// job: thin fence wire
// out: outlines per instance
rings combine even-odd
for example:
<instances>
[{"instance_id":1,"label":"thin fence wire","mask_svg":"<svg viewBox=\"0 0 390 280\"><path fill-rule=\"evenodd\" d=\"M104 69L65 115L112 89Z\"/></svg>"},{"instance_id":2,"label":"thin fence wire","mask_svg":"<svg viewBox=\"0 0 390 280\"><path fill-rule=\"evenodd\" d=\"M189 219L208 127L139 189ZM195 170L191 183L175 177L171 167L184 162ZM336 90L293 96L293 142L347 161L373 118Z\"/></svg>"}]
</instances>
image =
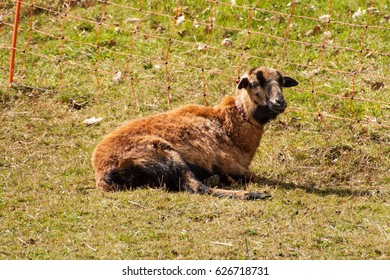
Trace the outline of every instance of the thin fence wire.
<instances>
[{"instance_id":1,"label":"thin fence wire","mask_svg":"<svg viewBox=\"0 0 390 280\"><path fill-rule=\"evenodd\" d=\"M59 6L47 5L43 1L21 1L24 12L21 19L23 23L18 32L24 39L16 46L17 58L15 85L44 88L37 77L29 77L29 61L43 61L59 71L49 88L57 92L67 90L72 70L82 70L94 77L96 85L95 99L104 98L103 86L109 80L125 80L131 97L129 104L138 108L143 106L136 89L141 85L153 87L165 94L166 110L171 108L173 95L180 99L179 92L201 97L202 103L209 104L212 87L223 82L233 85L253 62L265 64L299 76L305 80L295 92L296 101L288 108L287 115L295 113L314 117L327 129L328 121L339 120L353 124L390 128L389 110L390 106L388 90L390 55L387 38L390 31L389 17L383 5L372 0L365 4L365 12L354 16L336 18L338 11L334 2L329 0L320 12L316 11L317 17L308 15L309 4L293 1L270 8L259 1L239 5L234 1L202 0L195 4L204 9L195 16L188 9L190 5L185 1L178 0L170 4L173 9L160 9L164 4L157 5L152 1L83 1L63 0ZM14 4L4 0L0 4L0 50L6 54L12 49L9 35L13 27ZM197 73L198 88L184 88L177 83L184 71ZM139 72L151 67L162 70L165 81L151 81L146 73L143 77ZM149 40L158 47L151 54L143 50L140 41ZM39 39L43 44L48 41L53 45L53 52L41 51ZM75 49L88 59L78 59L66 51ZM340 33L353 31L356 38L342 39ZM116 34L128 34L125 42L117 41ZM307 52L312 54L310 59L302 59L299 52ZM203 42L196 39L200 29L204 30ZM48 22L44 23L37 19L43 12ZM0 66L0 72L5 72L7 67L3 60ZM95 33L94 40L83 38L90 35L92 29ZM73 36L69 31L72 27L81 35ZM268 51L256 51L256 43ZM349 62L338 61L340 53ZM333 99L333 108L323 100ZM94 11L90 12L84 7L77 7L82 3ZM221 19L234 16L235 22ZM138 64L146 61L151 64L142 67ZM121 12L117 19L115 11ZM338 104L346 101L348 106ZM57 28L47 28L48 24ZM119 68L118 61L124 64ZM338 90L331 89L334 84ZM272 24L279 25L273 29Z\"/></svg>"}]
</instances>

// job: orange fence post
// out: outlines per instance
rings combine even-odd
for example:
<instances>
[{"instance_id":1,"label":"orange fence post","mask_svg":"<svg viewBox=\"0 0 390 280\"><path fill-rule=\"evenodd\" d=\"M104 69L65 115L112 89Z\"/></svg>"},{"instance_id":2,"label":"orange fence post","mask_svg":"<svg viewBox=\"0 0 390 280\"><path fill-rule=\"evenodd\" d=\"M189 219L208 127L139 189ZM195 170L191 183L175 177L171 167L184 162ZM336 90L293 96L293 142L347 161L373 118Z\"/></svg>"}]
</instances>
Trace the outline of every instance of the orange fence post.
<instances>
[{"instance_id":1,"label":"orange fence post","mask_svg":"<svg viewBox=\"0 0 390 280\"><path fill-rule=\"evenodd\" d=\"M13 33L12 44L10 61L9 78L9 83L10 87L12 86L14 71L14 65L16 48L17 38L18 25L19 21L20 11L21 1L19 0L17 0L17 3L15 16L13 29Z\"/></svg>"}]
</instances>

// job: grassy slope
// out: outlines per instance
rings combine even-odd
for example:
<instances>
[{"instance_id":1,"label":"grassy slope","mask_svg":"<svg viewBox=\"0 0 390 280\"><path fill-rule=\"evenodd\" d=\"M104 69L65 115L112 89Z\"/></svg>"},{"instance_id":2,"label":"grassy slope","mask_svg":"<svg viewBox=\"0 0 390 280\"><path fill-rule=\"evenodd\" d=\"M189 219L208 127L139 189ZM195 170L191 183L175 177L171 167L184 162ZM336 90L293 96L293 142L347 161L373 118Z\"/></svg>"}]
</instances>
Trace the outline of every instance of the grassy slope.
<instances>
[{"instance_id":1,"label":"grassy slope","mask_svg":"<svg viewBox=\"0 0 390 280\"><path fill-rule=\"evenodd\" d=\"M22 81L21 65L17 66L17 84L58 90L59 93L22 88L7 89L6 84L8 53L0 49L1 92L0 161L0 259L257 259L388 259L390 255L389 241L390 227L389 193L390 137L387 129L371 124L362 129L359 125L327 118L324 123L314 120L314 115L291 111L269 126L252 166L252 170L264 177L264 185L248 185L249 189L267 190L273 196L271 200L254 202L220 199L183 193L174 194L149 189L118 193L102 193L95 190L90 160L92 150L102 136L129 119L167 110L165 60L166 40L138 35L129 69L125 67L127 57L102 49L99 58L96 49L66 42L62 58L91 67L98 61L101 70L113 73L119 70L134 77L134 85L140 107L134 106L129 77L118 84L112 82L112 76L98 71L100 91L94 73L70 64L59 65L30 55L26 56L26 73ZM176 28L173 38L192 44L176 42L171 45L170 64L172 107L190 103L204 104L200 54L194 43L207 41L208 34L203 27L193 28L193 20L206 21L210 18L208 3L195 5L192 1L182 1L182 8L187 20ZM208 102L213 105L224 95L233 91L240 61L241 43L245 36L238 31L214 28L211 45L227 51L207 50L205 56ZM100 28L99 43L109 49L127 53L134 24L124 22L127 17L141 17L140 31L169 37L173 20L108 6L106 23L124 29ZM359 97L388 103L388 89L389 57L372 54L362 58L361 65L366 71L356 77L355 91ZM290 107L316 113L311 96L312 68L281 62L278 67L300 81L300 87L285 92ZM274 66L275 62L261 59L278 57L284 43L256 35L248 38L241 68L262 64ZM315 78L316 93L351 94L351 76L322 71ZM245 29L247 25L246 10L218 5L213 10L217 25ZM260 11L253 16L252 29L284 37L287 22L282 18ZM348 71L357 67L357 53L341 50L326 50L322 63L324 67ZM320 65L320 54L317 49L289 43L283 58L286 62ZM365 102L353 102L353 108L359 119L375 118L379 122L389 125L389 105ZM69 19L65 25L66 37L80 41L96 44L96 25ZM362 29L331 24L334 44L360 49ZM349 102L319 94L314 97L320 109L337 116L352 118ZM58 55L61 42L33 32L28 49L46 56ZM320 43L322 33L306 37L305 33L318 23L306 19L294 19L289 38ZM366 39L370 49L377 52L389 53L389 33L379 29L369 29ZM38 11L34 18L35 28L53 34L61 35L61 19ZM318 17L328 12L328 2L302 1L295 9L295 14ZM365 3L333 3L332 18L353 23L351 15ZM73 7L71 14L93 19L101 16L102 6L98 4L82 9ZM160 4L146 2L143 9L173 14L174 3ZM378 1L377 8L381 12L370 19L373 25L390 26L382 20L386 14L385 2ZM81 121L92 116L106 117L99 126L84 126ZM68 103L72 97L79 102L88 101L88 105L80 110L69 110ZM9 27L3 27L0 39L1 45L9 44L11 31ZM273 7L266 3L260 7L288 13L291 9L284 3ZM24 6L21 28L29 27L28 12ZM227 37L232 37L233 47L221 47L221 40ZM384 82L385 87L379 90L371 89L371 81ZM29 32L20 32L19 47L24 45ZM10 9L5 19L10 20ZM114 37L115 45L109 46Z\"/></svg>"}]
</instances>

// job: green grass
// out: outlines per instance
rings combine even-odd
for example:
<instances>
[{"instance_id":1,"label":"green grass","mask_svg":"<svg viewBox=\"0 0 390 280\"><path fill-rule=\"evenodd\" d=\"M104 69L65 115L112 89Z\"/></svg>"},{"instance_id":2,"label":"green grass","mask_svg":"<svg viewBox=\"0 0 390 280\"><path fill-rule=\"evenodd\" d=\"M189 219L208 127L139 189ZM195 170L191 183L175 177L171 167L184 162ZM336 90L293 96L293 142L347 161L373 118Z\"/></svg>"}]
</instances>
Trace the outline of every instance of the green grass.
<instances>
[{"instance_id":1,"label":"green grass","mask_svg":"<svg viewBox=\"0 0 390 280\"><path fill-rule=\"evenodd\" d=\"M288 42L277 68L300 81L299 87L285 90L285 96L291 109L268 127L251 167L264 180L264 184L249 184L249 190L267 190L273 198L265 201L240 201L183 193L168 193L160 189L145 189L128 192L104 193L96 190L90 158L93 149L103 136L130 119L168 110L167 89L166 52L174 20L161 14L175 16L176 2L143 1L143 10L159 12L153 15L111 5L107 6L105 24L99 27L95 23L68 17L64 25L65 38L87 44L64 41L60 64L56 63L62 44L61 40L36 32L29 33L29 7L23 5L18 47L27 51L22 65L23 55L18 51L14 87L8 89L8 60L12 29L7 25L2 26L0 39L0 259L390 259L390 188L389 79L390 75L388 1L375 1L378 12L370 16L370 25L382 28L368 28L360 64L358 60L364 28L336 23L328 25L334 42L323 53L314 46ZM199 1L181 1L180 13L187 20L175 28L170 48L168 69L172 96L170 104L172 108L191 103L215 105L224 95L233 93L238 72L257 65L275 66L284 46L283 41L262 35L258 32L284 37L287 26L287 17L258 9L253 15L250 35L244 47L244 57L240 56L246 34L234 29L247 29L249 9ZM317 18L328 13L329 1L302 1L294 7L294 16L288 38L321 45L326 25L305 17ZM366 9L365 1L346 2L333 0L331 20L365 25L366 17L353 20L352 16L359 8ZM62 17L37 9L33 16L34 28L58 37L62 37ZM81 6L73 5L69 14L95 21L102 15L103 5L92 1L78 1ZM202 53L195 43L207 43L210 33L203 24L195 29L193 22L209 22L211 10L215 21L209 47L204 52L206 99L203 95ZM278 4L259 1L258 8L289 14L291 9L285 0ZM139 33L134 37L133 56L128 56L135 24L125 19L140 18ZM12 23L13 1L5 1L4 20ZM56 1L33 1L56 11L63 7ZM105 118L99 125L85 126L82 121L93 116ZM112 81L113 74L120 69L124 77L118 84ZM140 1L114 1L137 9ZM78 103L87 102L79 111L70 106L72 98ZM349 96L354 93L356 98L350 106L350 99L341 99L328 95ZM221 46L222 39L232 37L233 47ZM238 6L252 7L256 1L237 1ZM332 116L320 121L316 117L318 111ZM318 23L322 32L306 36ZM347 72L362 68L353 81ZM316 75L313 71L316 66L323 67ZM384 83L378 90L373 83ZM315 91L312 96L312 81Z\"/></svg>"}]
</instances>

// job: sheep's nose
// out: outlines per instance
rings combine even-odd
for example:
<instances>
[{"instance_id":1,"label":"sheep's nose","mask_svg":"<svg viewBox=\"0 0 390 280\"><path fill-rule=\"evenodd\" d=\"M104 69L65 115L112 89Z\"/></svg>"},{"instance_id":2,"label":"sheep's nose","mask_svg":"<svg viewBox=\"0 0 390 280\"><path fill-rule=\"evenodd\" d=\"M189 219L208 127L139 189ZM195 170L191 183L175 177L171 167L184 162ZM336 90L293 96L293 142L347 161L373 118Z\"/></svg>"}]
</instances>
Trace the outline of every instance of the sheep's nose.
<instances>
[{"instance_id":1,"label":"sheep's nose","mask_svg":"<svg viewBox=\"0 0 390 280\"><path fill-rule=\"evenodd\" d=\"M287 106L287 105L284 99L282 98L275 98L271 100L270 100L267 105L268 105L269 109L275 113L279 114L280 113L284 112L284 111Z\"/></svg>"},{"instance_id":2,"label":"sheep's nose","mask_svg":"<svg viewBox=\"0 0 390 280\"><path fill-rule=\"evenodd\" d=\"M279 97L277 98L276 98L272 100L270 100L270 106L277 109L285 109L287 105L283 97Z\"/></svg>"},{"instance_id":3,"label":"sheep's nose","mask_svg":"<svg viewBox=\"0 0 390 280\"><path fill-rule=\"evenodd\" d=\"M284 107L285 101L283 98L278 98L276 99L275 100L275 104L282 107L283 105Z\"/></svg>"}]
</instances>

